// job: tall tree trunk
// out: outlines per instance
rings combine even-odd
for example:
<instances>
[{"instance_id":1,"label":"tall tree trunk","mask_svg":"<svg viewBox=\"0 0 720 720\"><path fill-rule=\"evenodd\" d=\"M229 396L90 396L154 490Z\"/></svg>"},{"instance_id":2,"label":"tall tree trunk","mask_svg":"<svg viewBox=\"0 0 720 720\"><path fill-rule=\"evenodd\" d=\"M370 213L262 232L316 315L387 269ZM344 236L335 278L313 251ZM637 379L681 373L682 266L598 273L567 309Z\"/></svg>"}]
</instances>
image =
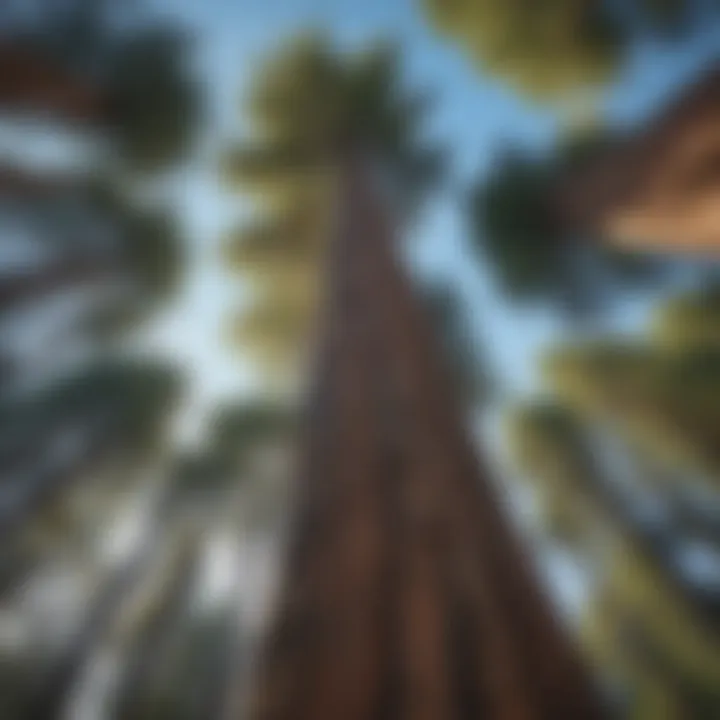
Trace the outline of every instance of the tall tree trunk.
<instances>
[{"instance_id":1,"label":"tall tree trunk","mask_svg":"<svg viewBox=\"0 0 720 720\"><path fill-rule=\"evenodd\" d=\"M157 680L164 670L163 659L167 655L165 651L187 617L189 607L200 556L200 537L196 532L185 536L176 536L169 541L176 544L167 571L169 576L159 598L151 609L149 618L141 624L140 635L136 640L120 682L116 705L112 715L119 720L130 720L140 713L139 717L152 717L152 702L158 698L153 693L158 687Z\"/></svg>"},{"instance_id":2,"label":"tall tree trunk","mask_svg":"<svg viewBox=\"0 0 720 720\"><path fill-rule=\"evenodd\" d=\"M484 467L479 467L440 368L429 330L393 254L390 233L361 163L351 162L345 172L339 206L339 225L329 264L329 291L316 379L308 409L305 455L300 474L298 513L277 620L261 659L251 716L256 720L310 720L390 718L400 720L435 720L486 717L503 720L601 717L599 699L550 609L530 569L530 563L504 517Z\"/></svg>"},{"instance_id":3,"label":"tall tree trunk","mask_svg":"<svg viewBox=\"0 0 720 720\"><path fill-rule=\"evenodd\" d=\"M89 658L104 633L113 621L132 587L143 577L147 563L145 557L137 557L112 576L100 590L91 604L87 618L78 631L42 680L38 691L32 699L24 720L46 720L62 716L70 697Z\"/></svg>"}]
</instances>

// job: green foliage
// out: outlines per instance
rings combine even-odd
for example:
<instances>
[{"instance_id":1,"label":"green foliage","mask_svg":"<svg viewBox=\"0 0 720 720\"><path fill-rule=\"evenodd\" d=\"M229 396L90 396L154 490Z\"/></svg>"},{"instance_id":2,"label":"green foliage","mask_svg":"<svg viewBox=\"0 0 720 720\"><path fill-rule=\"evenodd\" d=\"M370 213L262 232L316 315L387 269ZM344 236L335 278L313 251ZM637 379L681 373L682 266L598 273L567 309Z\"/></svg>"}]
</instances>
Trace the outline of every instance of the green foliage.
<instances>
[{"instance_id":1,"label":"green foliage","mask_svg":"<svg viewBox=\"0 0 720 720\"><path fill-rule=\"evenodd\" d=\"M311 314L308 309L288 300L286 296L282 296L279 301L267 295L263 295L250 309L238 314L230 328L232 342L243 348L248 355L264 364L266 371L280 370L284 367L292 367L298 360L299 354L303 352L310 341L310 328Z\"/></svg>"},{"instance_id":2,"label":"green foliage","mask_svg":"<svg viewBox=\"0 0 720 720\"><path fill-rule=\"evenodd\" d=\"M116 449L144 453L154 450L167 428L166 422L181 396L182 378L174 367L154 361L116 359L79 369L74 376L57 383L46 392L40 402L40 411L46 418L53 415L75 417L86 415L107 418L111 428Z\"/></svg>"},{"instance_id":3,"label":"green foliage","mask_svg":"<svg viewBox=\"0 0 720 720\"><path fill-rule=\"evenodd\" d=\"M203 99L189 65L190 37L181 29L165 21L154 22L143 16L142 3L113 3L96 0L78 0L65 3L42 3L17 32L22 43L40 57L61 69L73 82L77 81L91 93L102 117L91 120L100 122L109 135L118 159L125 168L135 173L145 174L167 169L189 154L202 119ZM54 100L50 96L47 101L52 106Z\"/></svg>"},{"instance_id":4,"label":"green foliage","mask_svg":"<svg viewBox=\"0 0 720 720\"><path fill-rule=\"evenodd\" d=\"M224 174L235 185L259 199L264 212L234 234L225 247L225 259L254 285L259 297L239 319L232 319L230 334L270 379L293 371L306 350L318 295L319 275L337 205L337 179L351 156L382 173L393 189L399 216L405 217L422 199L439 173L438 155L421 141L428 99L404 90L398 50L393 46L379 45L357 54L343 54L322 36L304 35L288 41L259 68L246 99L250 124L248 141L225 154L222 162Z\"/></svg>"},{"instance_id":5,"label":"green foliage","mask_svg":"<svg viewBox=\"0 0 720 720\"><path fill-rule=\"evenodd\" d=\"M167 209L153 205L147 206L129 197L118 184L107 178L96 178L87 188L86 197L90 211L96 213L99 220L108 230L113 240L106 247L98 249L99 263L107 274L124 285L124 291L109 303L99 303L85 319L85 329L98 340L117 338L153 318L159 308L174 297L184 280L187 267L186 245L177 218ZM95 252L92 247L86 252Z\"/></svg>"},{"instance_id":6,"label":"green foliage","mask_svg":"<svg viewBox=\"0 0 720 720\"><path fill-rule=\"evenodd\" d=\"M597 408L599 412L616 409L622 410L642 402L657 384L659 359L651 349L637 343L606 341L593 341L580 345L572 345L556 349L544 359L544 374L554 389L563 399L584 410L590 407Z\"/></svg>"},{"instance_id":7,"label":"green foliage","mask_svg":"<svg viewBox=\"0 0 720 720\"><path fill-rule=\"evenodd\" d=\"M481 357L471 331L466 309L457 295L449 286L435 284L424 289L425 303L442 351L450 381L454 383L457 396L471 407L491 400L494 382L489 369Z\"/></svg>"},{"instance_id":8,"label":"green foliage","mask_svg":"<svg viewBox=\"0 0 720 720\"><path fill-rule=\"evenodd\" d=\"M322 161L326 159L310 151L295 142L286 143L281 140L276 144L268 146L257 146L239 147L229 151L222 161L223 174L232 185L264 195L276 193L291 196L300 191L309 183L313 183L322 177L323 166Z\"/></svg>"},{"instance_id":9,"label":"green foliage","mask_svg":"<svg viewBox=\"0 0 720 720\"><path fill-rule=\"evenodd\" d=\"M217 502L219 498L226 498L228 488L235 477L232 467L228 465L225 458L215 453L186 454L176 460L172 473L172 481L169 490L168 507L171 514L177 512L179 508L188 508L190 512L198 512L202 506L210 502Z\"/></svg>"},{"instance_id":10,"label":"green foliage","mask_svg":"<svg viewBox=\"0 0 720 720\"><path fill-rule=\"evenodd\" d=\"M240 176L285 175L289 172L325 165L335 166L346 152L360 152L381 162L385 168L406 182L411 180L420 166L426 165L428 150L417 143L427 111L427 100L424 96L409 94L402 89L400 57L397 48L391 45L380 45L353 56L344 56L323 37L303 36L287 43L258 74L247 100L255 135L263 145L238 150Z\"/></svg>"},{"instance_id":11,"label":"green foliage","mask_svg":"<svg viewBox=\"0 0 720 720\"><path fill-rule=\"evenodd\" d=\"M513 458L523 475L540 483L538 496L545 529L551 535L571 545L582 542L593 522L598 522L598 510L601 518L604 510L597 496L595 464L586 438L576 418L564 406L547 403L538 403L517 408L510 416L508 426L510 450Z\"/></svg>"},{"instance_id":12,"label":"green foliage","mask_svg":"<svg viewBox=\"0 0 720 720\"><path fill-rule=\"evenodd\" d=\"M548 197L548 191L552 183L552 172L540 161L509 153L498 163L488 183L477 189L472 199L471 216L477 241L488 255L493 265L498 271L503 288L513 296L530 297L555 291L565 281L566 257L573 251L559 227Z\"/></svg>"},{"instance_id":13,"label":"green foliage","mask_svg":"<svg viewBox=\"0 0 720 720\"><path fill-rule=\"evenodd\" d=\"M136 276L143 295L143 300L167 298L177 289L184 265L183 245L176 219L165 213L156 210L152 210L129 216L124 230L125 240L123 251L126 261Z\"/></svg>"},{"instance_id":14,"label":"green foliage","mask_svg":"<svg viewBox=\"0 0 720 720\"><path fill-rule=\"evenodd\" d=\"M572 455L578 455L582 441L577 422L563 406L551 404L537 404L520 407L511 415L509 425L512 452L522 469L529 472L545 465L557 466L555 459L558 453L568 448L573 448Z\"/></svg>"},{"instance_id":15,"label":"green foliage","mask_svg":"<svg viewBox=\"0 0 720 720\"><path fill-rule=\"evenodd\" d=\"M654 336L658 342L670 348L674 348L680 351L695 347L720 347L720 287L713 285L696 292L688 293L674 299L662 306L656 314L653 328Z\"/></svg>"},{"instance_id":16,"label":"green foliage","mask_svg":"<svg viewBox=\"0 0 720 720\"><path fill-rule=\"evenodd\" d=\"M222 503L227 502L238 483L248 471L253 458L264 449L274 446L287 444L293 432L295 419L287 407L265 403L257 402L244 404L230 405L217 409L209 422L209 436L205 447L198 452L185 454L176 460L169 490L168 506L172 511L185 507L197 511L204 507L216 510Z\"/></svg>"},{"instance_id":17,"label":"green foliage","mask_svg":"<svg viewBox=\"0 0 720 720\"><path fill-rule=\"evenodd\" d=\"M720 396L720 355L712 350L693 351L683 355L667 354L642 345L630 346L598 343L557 352L547 363L547 375L559 396L588 417L620 426L633 441L646 451L656 454L672 466L716 477L719 470L717 444L718 400Z\"/></svg>"},{"instance_id":18,"label":"green foliage","mask_svg":"<svg viewBox=\"0 0 720 720\"><path fill-rule=\"evenodd\" d=\"M614 575L601 584L587 610L584 622L584 640L596 660L602 664L616 685L624 689L617 711L618 716L649 718L661 716L675 718L711 718L716 715L720 700L717 691L717 653L713 645L713 638L702 630L687 624L688 613L684 608L665 604L662 609L643 604L637 610L628 605L624 594ZM668 598L666 590L659 592L656 584L653 591L654 598ZM675 635L675 643L667 644L670 627Z\"/></svg>"},{"instance_id":19,"label":"green foliage","mask_svg":"<svg viewBox=\"0 0 720 720\"><path fill-rule=\"evenodd\" d=\"M474 244L483 261L487 259L504 293L521 302L544 301L576 314L601 309L613 290L648 286L663 280L665 267L659 260L647 256L639 257L606 249L603 245L576 235L562 219L557 196L562 183L580 167L600 156L613 139L604 131L598 129L567 137L547 156L514 149L499 156L488 177L481 179L472 191L469 210Z\"/></svg>"},{"instance_id":20,"label":"green foliage","mask_svg":"<svg viewBox=\"0 0 720 720\"><path fill-rule=\"evenodd\" d=\"M0 717L57 717L76 714L66 706L86 669L93 667L97 652L118 639L112 636L143 604L148 569L157 570L156 559L173 553L176 538L159 524L145 537L146 524L158 519L153 489L166 471L164 461L171 444L174 414L183 393L183 378L175 366L139 355L127 332L178 289L184 267L184 248L175 219L152 200L156 173L172 169L192 151L202 112L198 86L191 74L189 38L163 20L153 25L141 3L109 0L64 0L57 2L3 4L4 42L18 51L18 81L23 90L23 55L38 74L34 109L44 116L59 115L73 133L89 131L102 144L92 156L98 177L43 175L41 169L24 168L7 199L17 197L17 207L7 205L3 215L16 215L45 243L36 274L20 278L18 298L36 302L31 325L38 321L39 331L57 316L63 327L47 327L49 341L17 369L18 386L4 387L0 412L0 463L3 467L0 570L0 589L10 625L17 623L23 637L3 643L0 673ZM25 602L26 584L33 592L59 577L69 592L55 626L35 627L36 604ZM192 551L175 568L187 579L169 588L169 596L181 596L194 573ZM53 313L56 297L78 290L75 312ZM125 532L143 537L141 563ZM17 34L10 29L16 11L27 21ZM14 323L25 324L16 304L7 313Z\"/></svg>"},{"instance_id":21,"label":"green foliage","mask_svg":"<svg viewBox=\"0 0 720 720\"><path fill-rule=\"evenodd\" d=\"M712 718L720 712L720 639L717 626L718 594L717 569L703 581L690 571L680 552L689 545L720 555L717 534L703 534L702 525L714 511L685 501L696 495L698 482L704 486L701 497L717 496L720 407L720 358L712 319L717 299L714 287L672 299L660 307L649 339L622 342L610 340L560 347L544 363L553 401L520 407L510 419L510 452L523 473L534 481L548 534L562 533L596 573L596 597L588 609L584 638L589 651L610 679L624 688L622 707L632 717ZM634 472L608 482L617 465L600 461L625 450L634 461ZM642 509L650 498L660 502L670 513L649 517ZM661 483L648 482L646 466L673 470ZM604 443L587 446L598 435L620 445L614 450L602 450ZM603 526L602 541L593 531Z\"/></svg>"},{"instance_id":22,"label":"green foliage","mask_svg":"<svg viewBox=\"0 0 720 720\"><path fill-rule=\"evenodd\" d=\"M232 406L219 409L211 423L214 446L219 453L226 456L242 458L244 454L264 443L285 439L292 433L295 423L293 415L286 407L265 403L257 403L239 406Z\"/></svg>"},{"instance_id":23,"label":"green foliage","mask_svg":"<svg viewBox=\"0 0 720 720\"><path fill-rule=\"evenodd\" d=\"M125 419L122 425L131 426L138 422L142 424L142 416L161 415L168 411L180 397L182 388L182 378L175 368L156 361L116 358L96 362L77 369L71 374L16 400L8 401L0 407L0 435L6 435L12 424L29 432L37 432L37 423L42 422L49 424L88 414L106 407L116 408Z\"/></svg>"},{"instance_id":24,"label":"green foliage","mask_svg":"<svg viewBox=\"0 0 720 720\"><path fill-rule=\"evenodd\" d=\"M552 0L542 3L530 3L523 0L424 0L424 6L431 22L441 33L455 41L484 72L496 75L529 97L544 101L553 101L572 91L598 88L615 77L633 43L647 36L665 38L686 36L712 19L717 9L717 3L701 3L694 0L630 0L624 4L600 0Z\"/></svg>"},{"instance_id":25,"label":"green foliage","mask_svg":"<svg viewBox=\"0 0 720 720\"><path fill-rule=\"evenodd\" d=\"M107 81L109 106L113 125L117 133L120 157L130 168L144 172L150 172L167 167L189 153L201 118L201 100L197 83L192 79L187 61L188 54L188 40L174 28L158 27L143 31L120 43L113 54Z\"/></svg>"},{"instance_id":26,"label":"green foliage","mask_svg":"<svg viewBox=\"0 0 720 720\"><path fill-rule=\"evenodd\" d=\"M250 277L266 269L280 273L283 269L287 271L307 272L308 267L317 265L319 255L323 249L322 239L324 234L318 211L314 208L305 205L289 210L278 217L262 218L254 224L250 224L237 230L228 238L224 250L224 258L228 266L233 270L246 272Z\"/></svg>"}]
</instances>

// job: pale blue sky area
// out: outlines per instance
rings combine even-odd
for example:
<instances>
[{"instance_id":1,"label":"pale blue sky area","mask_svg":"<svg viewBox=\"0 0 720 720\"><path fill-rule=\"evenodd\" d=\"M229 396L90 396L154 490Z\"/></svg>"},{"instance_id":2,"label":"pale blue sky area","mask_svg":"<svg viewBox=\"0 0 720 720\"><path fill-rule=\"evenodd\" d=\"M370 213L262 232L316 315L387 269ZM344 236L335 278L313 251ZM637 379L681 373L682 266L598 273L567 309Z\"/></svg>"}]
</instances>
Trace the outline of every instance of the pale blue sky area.
<instances>
[{"instance_id":1,"label":"pale blue sky area","mask_svg":"<svg viewBox=\"0 0 720 720\"><path fill-rule=\"evenodd\" d=\"M413 84L436 91L438 101L429 132L449 149L453 172L449 187L435 198L411 243L413 259L423 270L449 278L463 291L473 313L474 325L485 342L490 360L512 390L533 388L536 350L551 339L557 323L548 312L513 308L500 296L483 264L471 261L460 190L485 169L505 142L516 141L541 146L549 142L557 130L556 115L525 103L497 81L480 75L451 44L442 41L428 28L419 10L420 0L174 0L155 0L155 4L170 15L183 17L198 33L198 66L214 109L204 154L180 182L181 208L187 219L197 270L185 295L162 324L155 338L161 347L188 362L199 379L200 405L252 385L252 376L239 360L219 345L221 319L232 293L241 293L236 281L221 276L215 248L222 231L243 208L241 202L218 186L212 162L227 137L243 132L241 92L261 57L289 33L318 22L341 43L351 46L379 37L399 38L406 52L408 78ZM715 29L692 44L672 51L644 48L638 52L625 76L608 94L606 106L614 118L633 121L645 115L680 82L693 76L710 58L720 56L720 33ZM617 316L622 325L633 326L644 313L645 301L624 302Z\"/></svg>"}]
</instances>

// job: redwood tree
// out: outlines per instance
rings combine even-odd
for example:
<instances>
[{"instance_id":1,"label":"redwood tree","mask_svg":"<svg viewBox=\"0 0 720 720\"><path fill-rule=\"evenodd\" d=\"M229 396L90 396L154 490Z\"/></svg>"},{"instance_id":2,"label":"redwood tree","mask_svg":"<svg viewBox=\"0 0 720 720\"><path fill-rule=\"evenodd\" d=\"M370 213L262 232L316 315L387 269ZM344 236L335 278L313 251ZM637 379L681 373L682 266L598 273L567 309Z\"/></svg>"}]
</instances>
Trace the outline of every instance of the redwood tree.
<instances>
[{"instance_id":1,"label":"redwood tree","mask_svg":"<svg viewBox=\"0 0 720 720\"><path fill-rule=\"evenodd\" d=\"M393 240L406 212L421 196L429 157L417 128L417 103L405 101L392 52L344 57L327 44L310 41L295 47L264 68L248 106L257 136L229 162L236 175L275 213L310 188L320 190L317 208L328 220L312 272L324 267L324 287L317 326L318 343L305 420L296 498L297 510L277 616L260 661L252 717L272 719L390 717L420 719L490 716L497 718L599 717L602 705L537 583L525 548L510 527L485 465L479 466L442 368L428 323L397 258ZM265 282L260 298L282 298L284 283Z\"/></svg>"}]
</instances>

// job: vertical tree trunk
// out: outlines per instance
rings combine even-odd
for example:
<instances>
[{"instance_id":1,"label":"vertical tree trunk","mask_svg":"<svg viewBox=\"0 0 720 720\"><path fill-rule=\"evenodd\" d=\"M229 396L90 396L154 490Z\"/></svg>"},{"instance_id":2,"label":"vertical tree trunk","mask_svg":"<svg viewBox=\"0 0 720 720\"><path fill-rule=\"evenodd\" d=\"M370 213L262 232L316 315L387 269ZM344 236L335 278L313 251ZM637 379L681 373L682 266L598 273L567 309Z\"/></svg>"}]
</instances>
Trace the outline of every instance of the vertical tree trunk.
<instances>
[{"instance_id":1,"label":"vertical tree trunk","mask_svg":"<svg viewBox=\"0 0 720 720\"><path fill-rule=\"evenodd\" d=\"M351 162L344 177L337 232L330 262L325 324L315 386L308 410L305 456L300 475L298 516L277 621L260 661L256 695L251 709L253 720L371 720L436 720L487 717L504 720L601 717L598 698L538 587L524 553L505 520L483 467L479 469L433 348L428 328L393 254L390 235L361 164Z\"/></svg>"}]
</instances>

